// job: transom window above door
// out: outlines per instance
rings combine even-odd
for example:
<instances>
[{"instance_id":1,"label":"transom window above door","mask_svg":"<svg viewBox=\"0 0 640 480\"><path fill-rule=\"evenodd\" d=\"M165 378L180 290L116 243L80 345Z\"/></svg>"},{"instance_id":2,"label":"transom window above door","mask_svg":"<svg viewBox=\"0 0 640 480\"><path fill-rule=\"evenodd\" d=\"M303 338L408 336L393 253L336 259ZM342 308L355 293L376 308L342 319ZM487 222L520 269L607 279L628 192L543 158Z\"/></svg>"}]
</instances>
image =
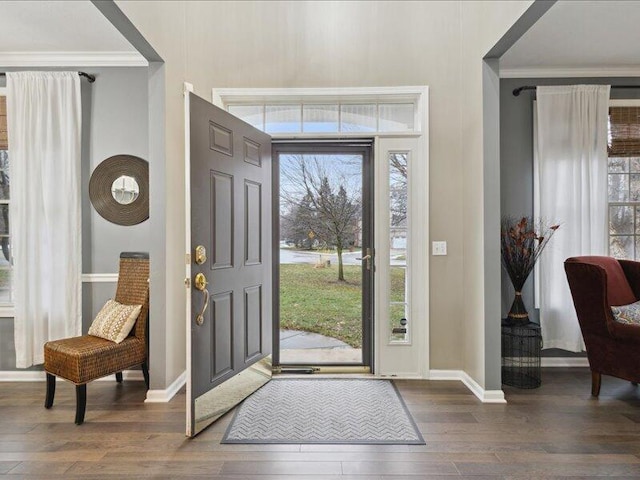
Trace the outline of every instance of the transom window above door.
<instances>
[{"instance_id":1,"label":"transom window above door","mask_svg":"<svg viewBox=\"0 0 640 480\"><path fill-rule=\"evenodd\" d=\"M308 134L316 136L342 134L348 135L353 134L409 134L421 132L423 127L420 102L422 92L419 87L402 87L399 92L396 86L392 89L385 88L375 89L312 89L313 96L306 95L304 89L287 89L286 92L274 90L252 90L250 95L235 89L214 90L213 96L223 108L255 127L273 135L300 135Z\"/></svg>"}]
</instances>

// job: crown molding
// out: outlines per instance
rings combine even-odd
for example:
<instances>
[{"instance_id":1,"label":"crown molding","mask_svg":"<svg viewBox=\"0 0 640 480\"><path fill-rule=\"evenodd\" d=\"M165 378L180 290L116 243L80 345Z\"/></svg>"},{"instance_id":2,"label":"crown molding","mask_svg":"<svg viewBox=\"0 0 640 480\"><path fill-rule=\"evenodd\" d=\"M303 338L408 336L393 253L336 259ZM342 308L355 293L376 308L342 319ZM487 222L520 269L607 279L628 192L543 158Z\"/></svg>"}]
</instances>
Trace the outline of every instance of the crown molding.
<instances>
[{"instance_id":1,"label":"crown molding","mask_svg":"<svg viewBox=\"0 0 640 480\"><path fill-rule=\"evenodd\" d=\"M633 77L640 76L640 66L635 66L631 65L627 66L608 67L604 66L600 67L575 67L568 68L558 67L522 68L518 67L514 68L500 68L500 78L559 78L582 77Z\"/></svg>"},{"instance_id":2,"label":"crown molding","mask_svg":"<svg viewBox=\"0 0 640 480\"><path fill-rule=\"evenodd\" d=\"M0 66L5 67L62 67L71 66L76 67L99 66L103 67L130 66L148 66L148 61L139 53L135 51L129 52L0 52Z\"/></svg>"}]
</instances>

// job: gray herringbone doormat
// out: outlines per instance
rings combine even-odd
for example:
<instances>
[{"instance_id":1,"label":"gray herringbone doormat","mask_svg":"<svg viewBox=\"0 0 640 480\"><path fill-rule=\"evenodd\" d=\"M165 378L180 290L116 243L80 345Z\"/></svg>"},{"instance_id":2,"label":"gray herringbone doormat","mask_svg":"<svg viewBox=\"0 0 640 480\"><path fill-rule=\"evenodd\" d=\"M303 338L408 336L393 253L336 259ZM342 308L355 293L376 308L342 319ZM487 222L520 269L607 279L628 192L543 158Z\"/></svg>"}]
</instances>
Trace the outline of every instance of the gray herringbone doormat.
<instances>
[{"instance_id":1,"label":"gray herringbone doormat","mask_svg":"<svg viewBox=\"0 0 640 480\"><path fill-rule=\"evenodd\" d=\"M421 444L425 443L395 386L388 380L358 379L277 379L271 381L244 401L236 413L221 443L282 443L305 444L327 443L338 444Z\"/></svg>"}]
</instances>

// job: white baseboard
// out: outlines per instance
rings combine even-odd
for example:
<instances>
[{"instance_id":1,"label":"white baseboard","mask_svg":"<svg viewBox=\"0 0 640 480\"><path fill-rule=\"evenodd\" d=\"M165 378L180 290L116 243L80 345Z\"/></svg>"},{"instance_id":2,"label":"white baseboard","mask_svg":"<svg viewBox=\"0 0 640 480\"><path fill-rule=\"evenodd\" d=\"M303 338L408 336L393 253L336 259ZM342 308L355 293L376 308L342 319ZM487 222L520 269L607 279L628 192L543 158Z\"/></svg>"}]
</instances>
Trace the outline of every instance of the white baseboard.
<instances>
[{"instance_id":1,"label":"white baseboard","mask_svg":"<svg viewBox=\"0 0 640 480\"><path fill-rule=\"evenodd\" d=\"M541 366L546 368L547 367L589 367L588 357L541 357Z\"/></svg>"},{"instance_id":2,"label":"white baseboard","mask_svg":"<svg viewBox=\"0 0 640 480\"><path fill-rule=\"evenodd\" d=\"M44 371L22 370L18 370L14 371L0 371L0 382L28 382L45 381L46 377Z\"/></svg>"},{"instance_id":3,"label":"white baseboard","mask_svg":"<svg viewBox=\"0 0 640 480\"><path fill-rule=\"evenodd\" d=\"M185 385L187 376L187 372L185 371L175 379L176 380L166 389L148 390L146 398L145 403L165 403L170 401L181 388Z\"/></svg>"},{"instance_id":4,"label":"white baseboard","mask_svg":"<svg viewBox=\"0 0 640 480\"><path fill-rule=\"evenodd\" d=\"M17 370L15 371L0 371L0 382L30 382L45 381L46 379L45 371L23 370ZM123 379L130 381L144 381L142 371L138 370L125 370L123 373ZM115 381L115 375L111 375L95 380L96 381Z\"/></svg>"},{"instance_id":5,"label":"white baseboard","mask_svg":"<svg viewBox=\"0 0 640 480\"><path fill-rule=\"evenodd\" d=\"M472 377L462 370L430 370L429 375L429 380L456 380L460 381L478 398L484 403L507 403L502 390L486 390L479 385Z\"/></svg>"}]
</instances>

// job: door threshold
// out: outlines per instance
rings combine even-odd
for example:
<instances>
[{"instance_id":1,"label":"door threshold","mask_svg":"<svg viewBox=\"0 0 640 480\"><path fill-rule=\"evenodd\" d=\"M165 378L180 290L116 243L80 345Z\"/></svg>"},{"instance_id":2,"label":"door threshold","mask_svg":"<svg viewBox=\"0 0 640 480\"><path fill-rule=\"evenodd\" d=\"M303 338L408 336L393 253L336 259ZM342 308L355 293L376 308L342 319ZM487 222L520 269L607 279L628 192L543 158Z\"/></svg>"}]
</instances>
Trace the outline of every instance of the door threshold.
<instances>
[{"instance_id":1,"label":"door threshold","mask_svg":"<svg viewBox=\"0 0 640 480\"><path fill-rule=\"evenodd\" d=\"M348 366L344 365L324 366L312 365L314 366L273 366L273 374L302 374L306 375L313 374L371 374L371 368L367 366Z\"/></svg>"}]
</instances>

